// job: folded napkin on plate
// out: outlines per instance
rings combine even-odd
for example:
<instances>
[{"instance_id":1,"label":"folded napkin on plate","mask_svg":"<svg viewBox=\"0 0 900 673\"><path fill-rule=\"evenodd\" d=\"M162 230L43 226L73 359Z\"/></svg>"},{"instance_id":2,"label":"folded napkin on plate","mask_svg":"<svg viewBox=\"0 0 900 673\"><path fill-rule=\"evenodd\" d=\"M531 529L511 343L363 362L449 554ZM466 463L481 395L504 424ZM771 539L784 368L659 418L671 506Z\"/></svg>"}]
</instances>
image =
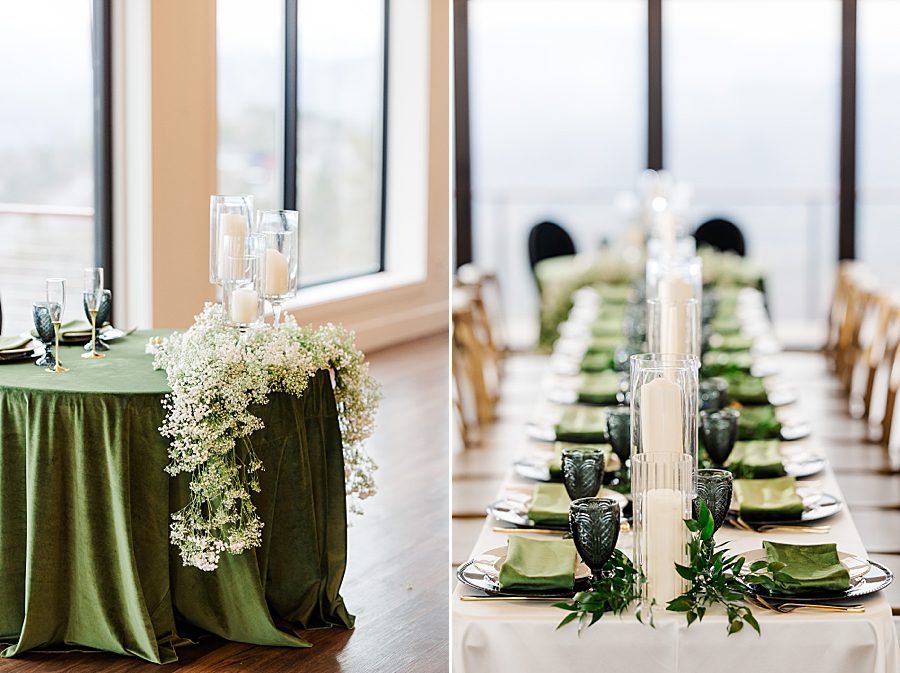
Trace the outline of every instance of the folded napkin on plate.
<instances>
[{"instance_id":1,"label":"folded napkin on plate","mask_svg":"<svg viewBox=\"0 0 900 673\"><path fill-rule=\"evenodd\" d=\"M599 373L584 374L578 392L578 402L589 404L615 404L621 378L621 373L613 371L607 371Z\"/></svg>"},{"instance_id":2,"label":"folded napkin on plate","mask_svg":"<svg viewBox=\"0 0 900 673\"><path fill-rule=\"evenodd\" d=\"M763 378L742 374L733 373L724 377L728 382L728 392L729 398L737 401L743 404L751 404L755 405L768 403L768 394Z\"/></svg>"},{"instance_id":3,"label":"folded napkin on plate","mask_svg":"<svg viewBox=\"0 0 900 673\"><path fill-rule=\"evenodd\" d=\"M794 477L787 476L778 478L749 480L734 479L734 492L737 499L741 518L747 522L758 521L797 521L801 519L804 509L803 501L798 494Z\"/></svg>"},{"instance_id":4,"label":"folded napkin on plate","mask_svg":"<svg viewBox=\"0 0 900 673\"><path fill-rule=\"evenodd\" d=\"M585 406L570 406L565 408L559 421L555 427L556 441L582 443L606 442L606 410L602 408Z\"/></svg>"},{"instance_id":5,"label":"folded napkin on plate","mask_svg":"<svg viewBox=\"0 0 900 673\"><path fill-rule=\"evenodd\" d=\"M710 350L703 356L702 365L702 376L706 377L715 376L720 376L738 373L749 373L753 363L753 357L747 352L727 352L715 350Z\"/></svg>"},{"instance_id":6,"label":"folded napkin on plate","mask_svg":"<svg viewBox=\"0 0 900 673\"><path fill-rule=\"evenodd\" d=\"M548 466L551 477L556 478L561 476L561 454L564 449L573 449L589 451L599 449L603 452L605 469L608 469L608 465L612 454L612 447L608 444L578 444L567 442L555 442L552 456L548 462Z\"/></svg>"},{"instance_id":7,"label":"folded napkin on plate","mask_svg":"<svg viewBox=\"0 0 900 673\"><path fill-rule=\"evenodd\" d=\"M738 318L731 316L726 317L717 317L710 321L710 327L713 333L724 335L732 335L740 333L741 329L741 323Z\"/></svg>"},{"instance_id":8,"label":"folded napkin on plate","mask_svg":"<svg viewBox=\"0 0 900 673\"><path fill-rule=\"evenodd\" d=\"M0 337L0 352L6 351L21 350L30 344L32 340L31 337L24 337L12 336L10 337Z\"/></svg>"},{"instance_id":9,"label":"folded napkin on plate","mask_svg":"<svg viewBox=\"0 0 900 673\"><path fill-rule=\"evenodd\" d=\"M75 320L64 323L62 323L60 327L60 338L65 338L72 335L79 335L90 334L92 330L91 324L85 321L79 320ZM38 337L36 330L32 330L32 337Z\"/></svg>"},{"instance_id":10,"label":"folded napkin on plate","mask_svg":"<svg viewBox=\"0 0 900 673\"><path fill-rule=\"evenodd\" d=\"M763 541L769 562L780 562L786 565L779 571L791 579L781 576L775 581L785 590L781 593L792 594L826 591L842 591L848 589L850 585L849 573L840 561L836 545L832 543L800 545Z\"/></svg>"},{"instance_id":11,"label":"folded napkin on plate","mask_svg":"<svg viewBox=\"0 0 900 673\"><path fill-rule=\"evenodd\" d=\"M572 541L561 539L540 540L519 536L511 536L508 540L507 556L500 566L499 581L502 590L570 590L574 588L574 575L576 559L576 551Z\"/></svg>"},{"instance_id":12,"label":"folded napkin on plate","mask_svg":"<svg viewBox=\"0 0 900 673\"><path fill-rule=\"evenodd\" d=\"M568 515L571 502L564 485L559 483L540 483L535 486L534 494L528 509L528 517L539 527L543 525L560 525L568 523Z\"/></svg>"},{"instance_id":13,"label":"folded napkin on plate","mask_svg":"<svg viewBox=\"0 0 900 673\"><path fill-rule=\"evenodd\" d=\"M622 342L623 336L593 336L585 349L587 353L606 353L611 356Z\"/></svg>"},{"instance_id":14,"label":"folded napkin on plate","mask_svg":"<svg viewBox=\"0 0 900 673\"><path fill-rule=\"evenodd\" d=\"M785 472L782 455L780 449L780 440L753 440L736 442L731 454L726 462L726 467L735 469L739 466L742 474L751 478L767 478L784 476Z\"/></svg>"},{"instance_id":15,"label":"folded napkin on plate","mask_svg":"<svg viewBox=\"0 0 900 673\"><path fill-rule=\"evenodd\" d=\"M776 416L775 407L768 405L752 407L743 407L740 411L740 417L738 425L738 440L767 439L780 439L782 427Z\"/></svg>"},{"instance_id":16,"label":"folded napkin on plate","mask_svg":"<svg viewBox=\"0 0 900 673\"><path fill-rule=\"evenodd\" d=\"M580 365L581 371L591 373L608 371L613 369L614 358L611 352L596 352L592 353L587 353L583 358Z\"/></svg>"},{"instance_id":17,"label":"folded napkin on plate","mask_svg":"<svg viewBox=\"0 0 900 673\"><path fill-rule=\"evenodd\" d=\"M613 284L601 283L594 286L595 291L603 300L605 304L614 304L619 305L627 303L629 297L632 291L633 287L630 283L620 284Z\"/></svg>"},{"instance_id":18,"label":"folded napkin on plate","mask_svg":"<svg viewBox=\"0 0 900 673\"><path fill-rule=\"evenodd\" d=\"M603 317L596 320L591 326L591 335L599 337L621 337L623 330L623 322L621 318L617 316L611 317Z\"/></svg>"},{"instance_id":19,"label":"folded napkin on plate","mask_svg":"<svg viewBox=\"0 0 900 673\"><path fill-rule=\"evenodd\" d=\"M720 351L731 352L745 352L750 350L753 345L752 339L732 334L733 335L714 334L710 339L710 347Z\"/></svg>"}]
</instances>

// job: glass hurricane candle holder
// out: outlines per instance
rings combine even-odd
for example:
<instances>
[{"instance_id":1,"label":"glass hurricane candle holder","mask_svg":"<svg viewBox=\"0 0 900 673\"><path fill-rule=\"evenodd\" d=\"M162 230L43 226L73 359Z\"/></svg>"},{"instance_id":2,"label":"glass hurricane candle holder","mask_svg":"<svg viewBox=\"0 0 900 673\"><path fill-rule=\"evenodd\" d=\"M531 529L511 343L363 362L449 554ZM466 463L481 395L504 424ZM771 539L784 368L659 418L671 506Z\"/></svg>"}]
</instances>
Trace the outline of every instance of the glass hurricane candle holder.
<instances>
[{"instance_id":1,"label":"glass hurricane candle holder","mask_svg":"<svg viewBox=\"0 0 900 673\"><path fill-rule=\"evenodd\" d=\"M647 300L647 343L649 352L679 354L700 355L700 325L699 304L695 299L673 300L657 299Z\"/></svg>"},{"instance_id":2,"label":"glass hurricane candle holder","mask_svg":"<svg viewBox=\"0 0 900 673\"><path fill-rule=\"evenodd\" d=\"M644 581L641 586L642 601L664 611L667 603L686 590L686 582L677 572L675 564L687 565L689 533L683 521L691 517L694 492L694 469L691 457L685 453L645 452L631 457L634 546L634 562Z\"/></svg>"},{"instance_id":3,"label":"glass hurricane candle holder","mask_svg":"<svg viewBox=\"0 0 900 673\"><path fill-rule=\"evenodd\" d=\"M245 255L239 240L250 235L253 215L253 197L249 195L236 196L212 195L210 199L210 246L209 281L216 285L222 285L226 279L225 263L228 257L239 257ZM225 245L225 236L235 237L228 250Z\"/></svg>"},{"instance_id":4,"label":"glass hurricane candle holder","mask_svg":"<svg viewBox=\"0 0 900 673\"><path fill-rule=\"evenodd\" d=\"M681 301L692 298L702 303L702 262L700 258L695 256L686 260L670 259L648 259L646 266L646 299L660 299L670 301Z\"/></svg>"},{"instance_id":5,"label":"glass hurricane candle holder","mask_svg":"<svg viewBox=\"0 0 900 673\"><path fill-rule=\"evenodd\" d=\"M697 463L698 374L699 360L695 355L674 355L651 353L633 356L631 360L631 458L640 453L661 453L684 454L690 456L692 466L696 471Z\"/></svg>"},{"instance_id":6,"label":"glass hurricane candle holder","mask_svg":"<svg viewBox=\"0 0 900 673\"><path fill-rule=\"evenodd\" d=\"M296 295L298 280L299 254L299 219L297 211L273 211L258 212L256 227L256 232L264 238L265 256L265 269L264 297L272 305L275 325L280 323L283 303Z\"/></svg>"},{"instance_id":7,"label":"glass hurricane candle holder","mask_svg":"<svg viewBox=\"0 0 900 673\"><path fill-rule=\"evenodd\" d=\"M264 282L264 257L257 255L246 255L239 257L228 257L227 264L229 271L223 284L224 296L224 308L230 324L244 330L263 324L264 306L263 292Z\"/></svg>"}]
</instances>

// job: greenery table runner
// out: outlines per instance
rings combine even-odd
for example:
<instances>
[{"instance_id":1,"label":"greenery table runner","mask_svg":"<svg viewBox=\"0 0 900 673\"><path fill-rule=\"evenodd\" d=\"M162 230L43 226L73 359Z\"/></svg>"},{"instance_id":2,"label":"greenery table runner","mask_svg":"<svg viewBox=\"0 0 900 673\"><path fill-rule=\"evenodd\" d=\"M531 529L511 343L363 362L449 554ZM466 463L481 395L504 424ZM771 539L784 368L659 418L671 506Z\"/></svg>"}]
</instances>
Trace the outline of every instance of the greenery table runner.
<instances>
[{"instance_id":1,"label":"greenery table runner","mask_svg":"<svg viewBox=\"0 0 900 673\"><path fill-rule=\"evenodd\" d=\"M252 410L266 425L249 439L266 468L259 473L260 491L252 497L263 523L261 545L238 555L223 554L215 573L184 566L177 548L169 541L170 515L189 502L188 475L171 478L166 472L168 443L159 432L165 413L160 400L169 392L165 372L152 370L152 357L143 352L149 336L165 333L142 331L113 343L104 360L83 361L79 347L62 347L60 361L72 371L52 376L30 362L0 366L0 635L4 657L42 647L86 647L135 656L160 664L176 660L176 614L193 625L227 639L262 645L301 647L310 645L286 629L354 625L339 593L346 563L346 510L342 440L329 372L320 370L301 397L272 393L268 404Z\"/></svg>"}]
</instances>

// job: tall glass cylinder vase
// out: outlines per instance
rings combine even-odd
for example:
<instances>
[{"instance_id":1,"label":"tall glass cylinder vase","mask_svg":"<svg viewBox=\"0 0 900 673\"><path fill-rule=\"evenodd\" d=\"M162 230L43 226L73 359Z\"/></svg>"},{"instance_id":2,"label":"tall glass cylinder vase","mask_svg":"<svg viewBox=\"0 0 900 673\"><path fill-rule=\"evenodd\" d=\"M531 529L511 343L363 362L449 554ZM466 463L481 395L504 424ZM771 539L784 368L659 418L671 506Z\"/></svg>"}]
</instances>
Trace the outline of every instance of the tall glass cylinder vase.
<instances>
[{"instance_id":1,"label":"tall glass cylinder vase","mask_svg":"<svg viewBox=\"0 0 900 673\"><path fill-rule=\"evenodd\" d=\"M644 453L684 454L690 456L690 462L695 472L697 467L698 408L699 404L698 379L699 359L694 355L648 353L631 356L631 383L630 400L632 416L631 429L631 456Z\"/></svg>"},{"instance_id":2,"label":"tall glass cylinder vase","mask_svg":"<svg viewBox=\"0 0 900 673\"><path fill-rule=\"evenodd\" d=\"M242 239L250 235L253 215L253 196L249 195L234 196L220 195L211 195L210 200L210 246L209 279L212 284L222 285L226 279L225 263L228 257L233 256L236 247L241 249L236 256L244 256ZM226 237L232 237L231 242L232 250L225 251Z\"/></svg>"},{"instance_id":3,"label":"tall glass cylinder vase","mask_svg":"<svg viewBox=\"0 0 900 673\"><path fill-rule=\"evenodd\" d=\"M699 305L702 301L702 260L697 256L682 260L671 258L648 259L646 266L646 299L659 299L671 301L680 301L688 299L695 299Z\"/></svg>"},{"instance_id":4,"label":"tall glass cylinder vase","mask_svg":"<svg viewBox=\"0 0 900 673\"><path fill-rule=\"evenodd\" d=\"M700 310L698 302L693 299L678 301L652 299L647 301L647 342L649 352L700 356L701 329L700 324Z\"/></svg>"},{"instance_id":5,"label":"tall glass cylinder vase","mask_svg":"<svg viewBox=\"0 0 900 673\"><path fill-rule=\"evenodd\" d=\"M631 457L634 545L634 562L643 579L641 595L645 605L650 604L664 610L667 603L687 590L686 582L676 571L675 564L687 565L688 559L687 546L690 534L682 521L691 517L695 472L690 456L684 453L646 452Z\"/></svg>"}]
</instances>

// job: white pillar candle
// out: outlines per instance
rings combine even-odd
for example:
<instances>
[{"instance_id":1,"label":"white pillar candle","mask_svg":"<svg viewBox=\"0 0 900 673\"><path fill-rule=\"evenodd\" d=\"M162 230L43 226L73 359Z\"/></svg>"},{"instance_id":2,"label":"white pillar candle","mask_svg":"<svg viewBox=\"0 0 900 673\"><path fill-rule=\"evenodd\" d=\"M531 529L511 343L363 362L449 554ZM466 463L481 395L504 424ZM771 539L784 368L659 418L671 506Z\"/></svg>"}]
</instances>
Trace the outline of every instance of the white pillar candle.
<instances>
[{"instance_id":1,"label":"white pillar candle","mask_svg":"<svg viewBox=\"0 0 900 673\"><path fill-rule=\"evenodd\" d=\"M266 249L265 273L266 279L265 291L268 296L278 296L287 294L289 287L288 256L275 249Z\"/></svg>"},{"instance_id":2,"label":"white pillar candle","mask_svg":"<svg viewBox=\"0 0 900 673\"><path fill-rule=\"evenodd\" d=\"M668 602L682 593L684 583L674 567L675 563L684 564L684 540L683 525L684 511L683 494L673 489L659 488L647 491L644 495L644 524L646 528L646 559L647 595L652 599L656 599L657 605L664 609Z\"/></svg>"},{"instance_id":3,"label":"white pillar candle","mask_svg":"<svg viewBox=\"0 0 900 673\"><path fill-rule=\"evenodd\" d=\"M238 288L232 291L231 298L231 318L234 323L245 324L250 324L256 322L259 317L259 297L257 291L251 288Z\"/></svg>"},{"instance_id":4,"label":"white pillar candle","mask_svg":"<svg viewBox=\"0 0 900 673\"><path fill-rule=\"evenodd\" d=\"M230 273L226 273L226 264L229 257L239 257L244 255L244 239L247 234L247 220L245 216L239 213L222 213L219 219L219 278L232 278L239 271L239 267L230 269ZM231 240L232 246L230 250L226 244L227 236L236 237Z\"/></svg>"},{"instance_id":5,"label":"white pillar candle","mask_svg":"<svg viewBox=\"0 0 900 673\"><path fill-rule=\"evenodd\" d=\"M685 303L691 298L692 292L690 283L684 279L667 277L660 280L659 287L659 298L661 303L660 342L663 354L682 354L686 352L687 328L685 321Z\"/></svg>"},{"instance_id":6,"label":"white pillar candle","mask_svg":"<svg viewBox=\"0 0 900 673\"><path fill-rule=\"evenodd\" d=\"M657 452L680 453L684 451L683 442L682 396L681 388L677 383L661 376L640 387L640 423L642 452Z\"/></svg>"}]
</instances>

